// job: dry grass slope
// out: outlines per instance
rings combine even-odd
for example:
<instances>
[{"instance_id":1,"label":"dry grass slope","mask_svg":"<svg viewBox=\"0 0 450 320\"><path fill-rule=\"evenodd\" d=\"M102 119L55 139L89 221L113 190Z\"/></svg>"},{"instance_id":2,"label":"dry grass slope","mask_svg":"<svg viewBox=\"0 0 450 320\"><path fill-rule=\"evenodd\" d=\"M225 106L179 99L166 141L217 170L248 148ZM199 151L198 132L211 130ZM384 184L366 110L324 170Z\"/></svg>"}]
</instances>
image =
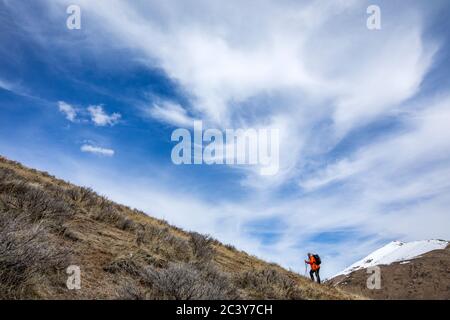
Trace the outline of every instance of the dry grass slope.
<instances>
[{"instance_id":1,"label":"dry grass slope","mask_svg":"<svg viewBox=\"0 0 450 320\"><path fill-rule=\"evenodd\" d=\"M320 286L312 283L307 279L273 264L267 263L227 245L222 244L208 236L187 232L147 215L140 211L116 204L88 188L78 187L42 172L27 168L18 163L0 157L0 299L223 299L352 299L357 297L325 285ZM67 290L65 269L72 264L81 266L81 290Z\"/></svg>"}]
</instances>

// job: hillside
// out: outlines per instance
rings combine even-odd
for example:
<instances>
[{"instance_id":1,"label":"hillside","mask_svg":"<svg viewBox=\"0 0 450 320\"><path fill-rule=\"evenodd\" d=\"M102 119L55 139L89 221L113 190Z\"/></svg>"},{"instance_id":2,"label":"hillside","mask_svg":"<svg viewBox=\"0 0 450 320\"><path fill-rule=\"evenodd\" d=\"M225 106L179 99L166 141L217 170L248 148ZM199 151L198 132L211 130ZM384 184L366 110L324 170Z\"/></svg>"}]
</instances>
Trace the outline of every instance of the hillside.
<instances>
[{"instance_id":1,"label":"hillside","mask_svg":"<svg viewBox=\"0 0 450 320\"><path fill-rule=\"evenodd\" d=\"M24 167L18 163L0 157L0 299L351 299L357 297L330 286L313 284L310 280L284 269L277 265L265 262L204 235L184 231L136 210L115 203L87 188L75 186L45 173ZM68 290L66 268L71 265L79 266L81 271L81 290Z\"/></svg>"},{"instance_id":2,"label":"hillside","mask_svg":"<svg viewBox=\"0 0 450 320\"><path fill-rule=\"evenodd\" d=\"M375 299L450 299L450 247L448 241L440 240L425 240L406 243L395 241L373 252L363 259L353 264L327 282L350 293L363 295ZM368 278L367 268L373 266L379 266L381 273L381 288L377 290L368 290L366 282Z\"/></svg>"}]
</instances>

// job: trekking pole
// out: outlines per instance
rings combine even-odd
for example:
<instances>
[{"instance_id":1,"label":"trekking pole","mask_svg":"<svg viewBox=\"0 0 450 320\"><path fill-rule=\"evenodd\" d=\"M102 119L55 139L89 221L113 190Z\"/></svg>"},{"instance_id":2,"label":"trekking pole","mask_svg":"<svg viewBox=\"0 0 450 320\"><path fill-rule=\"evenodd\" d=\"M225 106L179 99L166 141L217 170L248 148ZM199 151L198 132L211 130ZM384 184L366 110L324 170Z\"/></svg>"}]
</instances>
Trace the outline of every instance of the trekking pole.
<instances>
[{"instance_id":1,"label":"trekking pole","mask_svg":"<svg viewBox=\"0 0 450 320\"><path fill-rule=\"evenodd\" d=\"M305 261L305 276L306 278L307 270L307 265Z\"/></svg>"}]
</instances>

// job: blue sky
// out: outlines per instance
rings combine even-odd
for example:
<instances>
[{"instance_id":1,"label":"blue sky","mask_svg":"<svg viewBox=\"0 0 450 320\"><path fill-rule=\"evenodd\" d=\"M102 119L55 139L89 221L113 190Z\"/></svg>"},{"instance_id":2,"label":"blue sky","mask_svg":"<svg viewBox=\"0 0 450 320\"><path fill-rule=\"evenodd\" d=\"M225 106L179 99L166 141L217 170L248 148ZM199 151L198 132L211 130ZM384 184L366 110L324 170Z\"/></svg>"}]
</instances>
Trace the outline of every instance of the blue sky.
<instances>
[{"instance_id":1,"label":"blue sky","mask_svg":"<svg viewBox=\"0 0 450 320\"><path fill-rule=\"evenodd\" d=\"M52 1L41 0L32 2L0 0L0 154L81 185L89 186L116 201L138 208L186 229L209 233L220 240L303 273L303 259L307 251L319 252L324 260L323 273L328 277L389 241L434 238L450 239L450 128L449 70L450 66L450 7L447 1L247 1ZM201 119L208 127L221 129L274 127L280 130L280 170L276 176L261 176L253 166L174 166L170 157L174 143L169 139L174 129L187 126L195 119ZM82 15L80 30L68 30L66 8L71 4L80 5ZM368 30L366 7L376 3L381 9L381 30Z\"/></svg>"}]
</instances>

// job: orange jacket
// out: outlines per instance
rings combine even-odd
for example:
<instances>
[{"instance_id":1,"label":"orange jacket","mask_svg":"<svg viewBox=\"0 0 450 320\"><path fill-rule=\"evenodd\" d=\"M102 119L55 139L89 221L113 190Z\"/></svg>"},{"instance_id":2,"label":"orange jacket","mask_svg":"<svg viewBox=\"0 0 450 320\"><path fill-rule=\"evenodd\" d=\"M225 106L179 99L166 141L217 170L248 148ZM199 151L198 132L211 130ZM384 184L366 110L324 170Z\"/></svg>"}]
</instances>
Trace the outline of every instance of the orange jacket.
<instances>
[{"instance_id":1,"label":"orange jacket","mask_svg":"<svg viewBox=\"0 0 450 320\"><path fill-rule=\"evenodd\" d=\"M314 271L318 270L320 267L320 266L316 264L316 261L313 255L312 254L309 258L309 261L304 261L308 264L311 265L311 269Z\"/></svg>"}]
</instances>

